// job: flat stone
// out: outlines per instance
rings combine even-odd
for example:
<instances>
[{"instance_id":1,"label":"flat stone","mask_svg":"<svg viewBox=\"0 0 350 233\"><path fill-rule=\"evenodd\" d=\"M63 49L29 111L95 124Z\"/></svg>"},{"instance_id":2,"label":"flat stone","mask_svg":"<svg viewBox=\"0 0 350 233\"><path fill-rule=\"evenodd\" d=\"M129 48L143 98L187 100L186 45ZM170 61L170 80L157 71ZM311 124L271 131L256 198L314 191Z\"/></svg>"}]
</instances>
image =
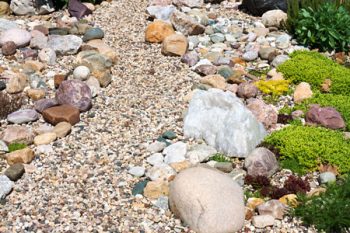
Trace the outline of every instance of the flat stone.
<instances>
[{"instance_id":1,"label":"flat stone","mask_svg":"<svg viewBox=\"0 0 350 233\"><path fill-rule=\"evenodd\" d=\"M95 27L96 28L91 28L86 31L82 39L83 39L84 43L85 42L95 39L102 39L104 36L104 32L101 28Z\"/></svg>"},{"instance_id":2,"label":"flat stone","mask_svg":"<svg viewBox=\"0 0 350 233\"><path fill-rule=\"evenodd\" d=\"M159 180L160 181L152 181L148 182L144 190L144 196L151 199L157 199L162 196L168 196L169 194L169 185L167 181L163 181Z\"/></svg>"},{"instance_id":3,"label":"flat stone","mask_svg":"<svg viewBox=\"0 0 350 233\"><path fill-rule=\"evenodd\" d=\"M175 176L176 175L176 171L170 166L167 164L163 163L161 164L157 164L153 167L147 170L146 175L149 178L153 181L160 180L167 180L171 177Z\"/></svg>"},{"instance_id":4,"label":"flat stone","mask_svg":"<svg viewBox=\"0 0 350 233\"><path fill-rule=\"evenodd\" d=\"M181 142L177 142L169 146L164 149L163 154L165 154L164 162L168 164L177 162L181 162L185 160L185 156L187 152L187 147L186 143Z\"/></svg>"},{"instance_id":5,"label":"flat stone","mask_svg":"<svg viewBox=\"0 0 350 233\"><path fill-rule=\"evenodd\" d=\"M83 41L80 37L73 35L63 35L65 36L57 35L50 35L48 38L48 46L54 50L57 54L62 55L67 55L76 54L81 46L83 42Z\"/></svg>"},{"instance_id":6,"label":"flat stone","mask_svg":"<svg viewBox=\"0 0 350 233\"><path fill-rule=\"evenodd\" d=\"M200 83L208 85L214 88L221 89L221 90L225 90L227 84L225 78L220 75L209 75L207 76L206 76L201 79L200 78Z\"/></svg>"},{"instance_id":7,"label":"flat stone","mask_svg":"<svg viewBox=\"0 0 350 233\"><path fill-rule=\"evenodd\" d=\"M164 158L162 154L160 153L156 153L154 154L153 154L146 159L146 161L150 164L154 166L157 165L164 163Z\"/></svg>"},{"instance_id":8,"label":"flat stone","mask_svg":"<svg viewBox=\"0 0 350 233\"><path fill-rule=\"evenodd\" d=\"M259 215L257 216L253 216L252 218L252 222L255 227L260 228L264 228L268 226L273 226L275 221L275 218L273 216L269 215Z\"/></svg>"},{"instance_id":9,"label":"flat stone","mask_svg":"<svg viewBox=\"0 0 350 233\"><path fill-rule=\"evenodd\" d=\"M58 104L57 100L53 98L54 99L41 99L37 101L35 101L34 106L35 110L41 113L46 109L53 107L58 105Z\"/></svg>"},{"instance_id":10,"label":"flat stone","mask_svg":"<svg viewBox=\"0 0 350 233\"><path fill-rule=\"evenodd\" d=\"M327 128L334 129L342 129L346 127L344 120L341 115L335 108L331 107L321 107L318 105L311 105L309 110L306 114L306 115L305 119L308 124L312 124L321 125Z\"/></svg>"},{"instance_id":11,"label":"flat stone","mask_svg":"<svg viewBox=\"0 0 350 233\"><path fill-rule=\"evenodd\" d=\"M3 32L0 37L0 44L1 46L5 44L7 42L12 41L16 44L17 48L26 46L27 45L28 45L31 39L31 34L27 31L23 29L15 28L11 28L13 29L9 29Z\"/></svg>"},{"instance_id":12,"label":"flat stone","mask_svg":"<svg viewBox=\"0 0 350 233\"><path fill-rule=\"evenodd\" d=\"M204 144L200 144L198 145L192 146L188 152L187 151L186 158L188 158L190 162L190 163L195 165L196 164L203 162L207 160L213 155L217 153L217 150L213 147Z\"/></svg>"},{"instance_id":13,"label":"flat stone","mask_svg":"<svg viewBox=\"0 0 350 233\"><path fill-rule=\"evenodd\" d=\"M49 144L54 141L55 141L57 137L56 133L52 132L48 132L50 133L46 133L36 136L34 139L34 144L37 146L41 145L45 145Z\"/></svg>"},{"instance_id":14,"label":"flat stone","mask_svg":"<svg viewBox=\"0 0 350 233\"><path fill-rule=\"evenodd\" d=\"M38 120L39 116L37 112L35 110L29 109L25 109L23 110L19 110L8 115L7 118L8 121L15 124L20 124L34 121Z\"/></svg>"},{"instance_id":15,"label":"flat stone","mask_svg":"<svg viewBox=\"0 0 350 233\"><path fill-rule=\"evenodd\" d=\"M214 168L215 168L220 171L225 173L229 173L232 172L233 168L233 164L230 162L217 162L216 164L215 162Z\"/></svg>"},{"instance_id":16,"label":"flat stone","mask_svg":"<svg viewBox=\"0 0 350 233\"><path fill-rule=\"evenodd\" d=\"M8 168L6 170L4 173L10 180L15 181L16 181L21 178L25 171L23 164L19 163L17 163L12 165Z\"/></svg>"},{"instance_id":17,"label":"flat stone","mask_svg":"<svg viewBox=\"0 0 350 233\"><path fill-rule=\"evenodd\" d=\"M145 169L144 167L136 166L135 167L131 167L128 172L130 174L137 177L142 177L145 173Z\"/></svg>"},{"instance_id":18,"label":"flat stone","mask_svg":"<svg viewBox=\"0 0 350 233\"><path fill-rule=\"evenodd\" d=\"M45 120L49 123L53 125L56 125L61 122L68 122L72 125L74 125L80 121L80 114L79 109L76 108L70 105L63 105L59 106L48 108L42 112L42 114Z\"/></svg>"},{"instance_id":19,"label":"flat stone","mask_svg":"<svg viewBox=\"0 0 350 233\"><path fill-rule=\"evenodd\" d=\"M19 126L15 125L13 126L8 126L4 131L2 135L2 140L8 144L17 143L23 143L28 145L32 143L33 141L34 136L31 130L25 126Z\"/></svg>"},{"instance_id":20,"label":"flat stone","mask_svg":"<svg viewBox=\"0 0 350 233\"><path fill-rule=\"evenodd\" d=\"M25 149L17 150L6 155L7 164L12 165L16 163L24 163L28 164L29 163L34 159L35 155L34 156L34 151L29 148L23 148Z\"/></svg>"},{"instance_id":21,"label":"flat stone","mask_svg":"<svg viewBox=\"0 0 350 233\"><path fill-rule=\"evenodd\" d=\"M155 153L163 151L166 146L166 143L157 141L156 141L148 145L147 146L146 150L152 153Z\"/></svg>"},{"instance_id":22,"label":"flat stone","mask_svg":"<svg viewBox=\"0 0 350 233\"><path fill-rule=\"evenodd\" d=\"M62 121L64 122L60 122L53 128L52 132L54 132L56 134L57 138L62 138L69 134L71 131L72 125L70 123L66 122Z\"/></svg>"}]
</instances>

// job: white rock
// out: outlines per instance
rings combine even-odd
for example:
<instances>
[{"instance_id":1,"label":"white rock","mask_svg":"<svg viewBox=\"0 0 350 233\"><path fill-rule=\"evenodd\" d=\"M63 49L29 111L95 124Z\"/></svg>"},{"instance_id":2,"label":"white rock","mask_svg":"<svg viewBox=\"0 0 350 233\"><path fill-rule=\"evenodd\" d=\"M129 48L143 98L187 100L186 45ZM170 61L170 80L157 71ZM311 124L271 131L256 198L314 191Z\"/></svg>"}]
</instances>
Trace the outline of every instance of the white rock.
<instances>
[{"instance_id":1,"label":"white rock","mask_svg":"<svg viewBox=\"0 0 350 233\"><path fill-rule=\"evenodd\" d=\"M101 91L100 82L94 77L90 77L86 82L86 83L89 87L91 91L92 95L92 97L96 97Z\"/></svg>"},{"instance_id":2,"label":"white rock","mask_svg":"<svg viewBox=\"0 0 350 233\"><path fill-rule=\"evenodd\" d=\"M168 164L185 161L184 160L186 159L185 156L187 152L187 147L186 143L181 142L177 142L169 146L164 149L163 154L165 154L164 162Z\"/></svg>"},{"instance_id":3,"label":"white rock","mask_svg":"<svg viewBox=\"0 0 350 233\"><path fill-rule=\"evenodd\" d=\"M287 20L287 14L281 10L272 10L265 12L262 16L262 23L267 27L275 27L279 28L280 27L282 22Z\"/></svg>"},{"instance_id":4,"label":"white rock","mask_svg":"<svg viewBox=\"0 0 350 233\"><path fill-rule=\"evenodd\" d=\"M3 152L8 152L9 150L5 142L1 140L0 141L0 153Z\"/></svg>"},{"instance_id":5,"label":"white rock","mask_svg":"<svg viewBox=\"0 0 350 233\"><path fill-rule=\"evenodd\" d=\"M158 164L151 168L147 170L146 175L149 178L154 181L159 180L168 180L168 178L174 175L176 175L176 171L170 166L168 164L162 163L163 164Z\"/></svg>"},{"instance_id":6,"label":"white rock","mask_svg":"<svg viewBox=\"0 0 350 233\"><path fill-rule=\"evenodd\" d=\"M263 125L257 121L253 114L246 108L240 99L230 92L225 92L221 90L213 88L207 91L196 91L190 103L189 108L184 121L184 133L186 137L192 137L198 139L204 139L208 145L215 147L219 151L224 153L229 156L246 157L263 139L267 135Z\"/></svg>"},{"instance_id":7,"label":"white rock","mask_svg":"<svg viewBox=\"0 0 350 233\"><path fill-rule=\"evenodd\" d=\"M4 175L0 175L0 199L2 199L6 197L11 191L14 185L14 181L13 183L8 177Z\"/></svg>"},{"instance_id":8,"label":"white rock","mask_svg":"<svg viewBox=\"0 0 350 233\"><path fill-rule=\"evenodd\" d=\"M4 43L11 41L13 41L16 45L18 47L23 47L29 44L31 39L31 34L27 31L23 29L15 28L11 28L13 29L9 29L1 33L0 39L0 43L1 47Z\"/></svg>"},{"instance_id":9,"label":"white rock","mask_svg":"<svg viewBox=\"0 0 350 233\"><path fill-rule=\"evenodd\" d=\"M268 226L273 226L275 220L273 216L269 215L257 215L252 217L252 222L255 227L260 228L264 228Z\"/></svg>"},{"instance_id":10,"label":"white rock","mask_svg":"<svg viewBox=\"0 0 350 233\"><path fill-rule=\"evenodd\" d=\"M161 164L164 162L164 158L162 154L160 153L157 153L153 154L145 160L150 164L153 165L153 166Z\"/></svg>"},{"instance_id":11,"label":"white rock","mask_svg":"<svg viewBox=\"0 0 350 233\"><path fill-rule=\"evenodd\" d=\"M155 142L154 142L148 145L146 149L148 149L146 150L152 153L155 153L163 151L166 146L166 143L157 141Z\"/></svg>"},{"instance_id":12,"label":"white rock","mask_svg":"<svg viewBox=\"0 0 350 233\"><path fill-rule=\"evenodd\" d=\"M12 12L17 15L23 15L34 14L35 12L34 2L30 0L11 0L11 2L10 7Z\"/></svg>"},{"instance_id":13,"label":"white rock","mask_svg":"<svg viewBox=\"0 0 350 233\"><path fill-rule=\"evenodd\" d=\"M135 167L131 167L128 172L130 172L128 173L137 177L142 177L145 173L145 169L144 167L136 166Z\"/></svg>"},{"instance_id":14,"label":"white rock","mask_svg":"<svg viewBox=\"0 0 350 233\"><path fill-rule=\"evenodd\" d=\"M214 154L218 151L214 148L210 146L203 144L199 144L201 145L196 145L193 147L191 149L186 155L186 159L187 157L191 163L192 164L197 164L207 160Z\"/></svg>"},{"instance_id":15,"label":"white rock","mask_svg":"<svg viewBox=\"0 0 350 233\"><path fill-rule=\"evenodd\" d=\"M170 22L170 17L172 13L176 10L176 7L172 5L167 5L169 6L151 6L147 7L147 10L148 14L156 18L157 19L164 20L162 21Z\"/></svg>"},{"instance_id":16,"label":"white rock","mask_svg":"<svg viewBox=\"0 0 350 233\"><path fill-rule=\"evenodd\" d=\"M76 79L84 81L88 79L90 74L90 69L88 67L84 66L79 66L74 69L73 74L74 79Z\"/></svg>"},{"instance_id":17,"label":"white rock","mask_svg":"<svg viewBox=\"0 0 350 233\"><path fill-rule=\"evenodd\" d=\"M73 35L63 35L65 36L57 35L49 35L48 46L53 49L57 54L62 55L69 55L76 54L81 46L83 42L83 41L80 37Z\"/></svg>"},{"instance_id":18,"label":"white rock","mask_svg":"<svg viewBox=\"0 0 350 233\"><path fill-rule=\"evenodd\" d=\"M56 63L56 55L55 51L51 48L45 48L41 50L40 51L38 55L40 61L45 63L49 65L55 65Z\"/></svg>"},{"instance_id":19,"label":"white rock","mask_svg":"<svg viewBox=\"0 0 350 233\"><path fill-rule=\"evenodd\" d=\"M230 233L238 231L243 227L245 215L243 195L243 191L241 187L228 176L213 169L201 167L193 167L180 172L170 184L169 197L170 208L176 216L180 218L193 230L200 233Z\"/></svg>"}]
</instances>

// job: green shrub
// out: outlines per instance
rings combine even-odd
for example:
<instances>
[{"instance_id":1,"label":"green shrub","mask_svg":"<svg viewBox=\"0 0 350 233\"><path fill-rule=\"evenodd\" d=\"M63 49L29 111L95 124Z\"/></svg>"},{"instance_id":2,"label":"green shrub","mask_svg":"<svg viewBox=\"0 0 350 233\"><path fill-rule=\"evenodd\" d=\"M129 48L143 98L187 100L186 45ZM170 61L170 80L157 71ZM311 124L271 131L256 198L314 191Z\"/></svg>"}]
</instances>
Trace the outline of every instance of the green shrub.
<instances>
[{"instance_id":1,"label":"green shrub","mask_svg":"<svg viewBox=\"0 0 350 233\"><path fill-rule=\"evenodd\" d=\"M288 60L279 66L278 66L277 70L283 74L285 78L296 84L302 82L306 82L310 84L314 89L320 89L322 83L327 79L331 79L331 86L330 93L335 94L350 95L350 70L336 63L322 55L316 52L304 51L296 51L290 55L291 59Z\"/></svg>"},{"instance_id":2,"label":"green shrub","mask_svg":"<svg viewBox=\"0 0 350 233\"><path fill-rule=\"evenodd\" d=\"M343 118L346 123L346 129L350 131L350 97L348 96L339 95L325 94L315 94L312 98L307 100L303 103L294 107L293 110L302 110L306 112L311 104L318 104L323 107L325 107L329 106L333 107L338 111L339 111Z\"/></svg>"},{"instance_id":3,"label":"green shrub","mask_svg":"<svg viewBox=\"0 0 350 233\"><path fill-rule=\"evenodd\" d=\"M13 143L8 145L9 152L13 152L14 151L23 149L27 147L27 145L22 143Z\"/></svg>"},{"instance_id":4,"label":"green shrub","mask_svg":"<svg viewBox=\"0 0 350 233\"><path fill-rule=\"evenodd\" d=\"M211 158L210 156L209 160L219 162L231 162L231 160L227 157L224 155L220 153L216 153L218 154L214 154Z\"/></svg>"},{"instance_id":5,"label":"green shrub","mask_svg":"<svg viewBox=\"0 0 350 233\"><path fill-rule=\"evenodd\" d=\"M317 48L323 51L348 51L350 43L350 29L348 26L350 23L350 16L346 9L343 6L337 7L335 3L325 3L314 9L310 7L300 10L298 19L295 25L295 30L294 34L299 43L312 48Z\"/></svg>"},{"instance_id":6,"label":"green shrub","mask_svg":"<svg viewBox=\"0 0 350 233\"><path fill-rule=\"evenodd\" d=\"M292 209L292 214L301 218L304 223L313 225L320 231L339 233L343 232L345 233L350 227L350 173L340 185L338 185L335 183L328 185L326 192L322 193L318 196L307 197L305 196L298 196L299 205L293 210Z\"/></svg>"},{"instance_id":7,"label":"green shrub","mask_svg":"<svg viewBox=\"0 0 350 233\"><path fill-rule=\"evenodd\" d=\"M296 162L298 163L300 167L298 172L303 171L313 171L317 169L320 164L329 164L337 167L340 173L345 173L350 172L350 161L349 157L350 151L350 140L345 139L342 132L335 131L324 128L318 127L290 126L274 132L265 138L264 144L278 153L282 162L286 159L289 163L285 163L284 166L288 165L292 161L294 165L288 169L293 170Z\"/></svg>"}]
</instances>

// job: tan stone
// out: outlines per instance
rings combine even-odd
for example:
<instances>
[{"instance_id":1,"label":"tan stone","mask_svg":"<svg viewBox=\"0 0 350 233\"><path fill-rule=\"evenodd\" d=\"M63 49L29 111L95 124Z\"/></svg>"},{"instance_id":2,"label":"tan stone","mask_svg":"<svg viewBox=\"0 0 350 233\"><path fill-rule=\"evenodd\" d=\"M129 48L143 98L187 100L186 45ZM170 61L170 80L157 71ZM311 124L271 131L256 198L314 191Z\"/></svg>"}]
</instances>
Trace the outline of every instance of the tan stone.
<instances>
[{"instance_id":1,"label":"tan stone","mask_svg":"<svg viewBox=\"0 0 350 233\"><path fill-rule=\"evenodd\" d=\"M23 91L27 84L27 76L23 74L19 73L15 73L10 71L5 71L3 75L4 77L9 79L6 89L7 92L11 94L13 94L18 93Z\"/></svg>"},{"instance_id":2,"label":"tan stone","mask_svg":"<svg viewBox=\"0 0 350 233\"><path fill-rule=\"evenodd\" d=\"M45 96L45 91L42 89L29 89L27 92L28 97L35 101L41 99L43 99Z\"/></svg>"},{"instance_id":3,"label":"tan stone","mask_svg":"<svg viewBox=\"0 0 350 233\"><path fill-rule=\"evenodd\" d=\"M34 156L34 151L29 148L23 148L25 149L18 150L7 154L6 159L8 164L11 165L17 163L29 163L34 159L35 155Z\"/></svg>"},{"instance_id":4,"label":"tan stone","mask_svg":"<svg viewBox=\"0 0 350 233\"><path fill-rule=\"evenodd\" d=\"M251 208L245 207L245 220L249 221L254 216L254 212Z\"/></svg>"},{"instance_id":5,"label":"tan stone","mask_svg":"<svg viewBox=\"0 0 350 233\"><path fill-rule=\"evenodd\" d=\"M45 65L42 63L38 61L31 60L27 60L23 66L23 68L25 68L40 72L45 68Z\"/></svg>"},{"instance_id":6,"label":"tan stone","mask_svg":"<svg viewBox=\"0 0 350 233\"><path fill-rule=\"evenodd\" d=\"M151 199L156 199L160 197L161 196L168 196L169 192L169 186L168 182L159 180L161 181L152 181L148 182L144 190L144 196Z\"/></svg>"},{"instance_id":7,"label":"tan stone","mask_svg":"<svg viewBox=\"0 0 350 233\"><path fill-rule=\"evenodd\" d=\"M66 135L70 133L72 126L70 123L66 122L62 122L58 123L54 128L53 131L57 136L58 138L62 138L66 136Z\"/></svg>"},{"instance_id":8,"label":"tan stone","mask_svg":"<svg viewBox=\"0 0 350 233\"><path fill-rule=\"evenodd\" d=\"M305 82L301 82L301 83L297 85L293 96L295 104L296 103L300 103L304 100L311 98L313 93L311 89L311 85Z\"/></svg>"},{"instance_id":9,"label":"tan stone","mask_svg":"<svg viewBox=\"0 0 350 233\"><path fill-rule=\"evenodd\" d=\"M316 188L307 193L308 198L309 197L313 196L317 196L326 191L326 188L321 187L317 187L319 188Z\"/></svg>"},{"instance_id":10,"label":"tan stone","mask_svg":"<svg viewBox=\"0 0 350 233\"><path fill-rule=\"evenodd\" d=\"M279 199L280 202L284 204L292 207L296 207L298 205L297 196L294 194L287 194L289 195L285 195L280 198Z\"/></svg>"},{"instance_id":11,"label":"tan stone","mask_svg":"<svg viewBox=\"0 0 350 233\"><path fill-rule=\"evenodd\" d=\"M214 88L219 88L217 89L225 90L227 84L225 78L220 75L210 75L203 77L200 81L202 84L206 84L212 86Z\"/></svg>"},{"instance_id":12,"label":"tan stone","mask_svg":"<svg viewBox=\"0 0 350 233\"><path fill-rule=\"evenodd\" d=\"M331 79L325 79L323 83L321 85L322 91L326 92L330 92L332 82Z\"/></svg>"},{"instance_id":13,"label":"tan stone","mask_svg":"<svg viewBox=\"0 0 350 233\"><path fill-rule=\"evenodd\" d=\"M111 59L113 63L116 63L118 59L118 55L117 54L113 48L105 44L102 40L98 39L94 39L96 40L91 40L86 44L92 47L97 49L99 53L106 56Z\"/></svg>"},{"instance_id":14,"label":"tan stone","mask_svg":"<svg viewBox=\"0 0 350 233\"><path fill-rule=\"evenodd\" d=\"M284 80L283 75L281 72L277 72L277 71L275 68L271 70L266 74L271 77L271 80Z\"/></svg>"},{"instance_id":15,"label":"tan stone","mask_svg":"<svg viewBox=\"0 0 350 233\"><path fill-rule=\"evenodd\" d=\"M0 1L0 13L1 17L3 15L8 15L10 12L10 8L8 3L4 1ZM1 233L1 229L0 231Z\"/></svg>"},{"instance_id":16,"label":"tan stone","mask_svg":"<svg viewBox=\"0 0 350 233\"><path fill-rule=\"evenodd\" d=\"M110 84L112 80L112 76L110 71L108 70L101 71L97 70L95 70L92 72L92 76L96 78L98 80L101 87L105 87L109 85Z\"/></svg>"},{"instance_id":17,"label":"tan stone","mask_svg":"<svg viewBox=\"0 0 350 233\"><path fill-rule=\"evenodd\" d=\"M167 37L173 34L175 34L175 32L171 24L165 22L160 20L156 20L148 25L146 29L145 35L145 39L147 42L156 43L161 43Z\"/></svg>"},{"instance_id":18,"label":"tan stone","mask_svg":"<svg viewBox=\"0 0 350 233\"><path fill-rule=\"evenodd\" d=\"M188 161L186 160L181 162L171 163L170 166L177 172L179 172L190 167L191 165L192 164Z\"/></svg>"},{"instance_id":19,"label":"tan stone","mask_svg":"<svg viewBox=\"0 0 350 233\"><path fill-rule=\"evenodd\" d=\"M188 42L186 37L180 34L174 34L165 38L162 44L162 52L164 55L181 56L185 54L187 50L188 46Z\"/></svg>"},{"instance_id":20,"label":"tan stone","mask_svg":"<svg viewBox=\"0 0 350 233\"><path fill-rule=\"evenodd\" d=\"M36 136L34 139L34 144L38 146L39 145L45 145L49 144L54 141L55 141L57 137L56 133L52 132L48 132L50 133L46 133Z\"/></svg>"},{"instance_id":21,"label":"tan stone","mask_svg":"<svg viewBox=\"0 0 350 233\"><path fill-rule=\"evenodd\" d=\"M247 201L247 202L246 206L251 209L254 210L255 210L257 206L264 203L266 201L262 200L264 199L258 198L252 197L254 198L249 198Z\"/></svg>"}]
</instances>

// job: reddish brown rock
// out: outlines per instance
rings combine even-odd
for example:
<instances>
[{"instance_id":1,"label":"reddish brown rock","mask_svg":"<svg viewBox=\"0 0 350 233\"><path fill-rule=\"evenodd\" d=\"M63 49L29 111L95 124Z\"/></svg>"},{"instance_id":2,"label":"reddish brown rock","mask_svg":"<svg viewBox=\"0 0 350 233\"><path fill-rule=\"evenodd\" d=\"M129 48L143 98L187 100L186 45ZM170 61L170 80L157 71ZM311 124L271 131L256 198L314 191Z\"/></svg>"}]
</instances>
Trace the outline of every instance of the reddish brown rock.
<instances>
[{"instance_id":1,"label":"reddish brown rock","mask_svg":"<svg viewBox=\"0 0 350 233\"><path fill-rule=\"evenodd\" d=\"M318 105L312 105L306 115L306 122L310 124L316 124L321 125L327 128L334 129L340 129L345 128L345 123L341 115L337 110L332 107L323 107L323 108Z\"/></svg>"},{"instance_id":2,"label":"reddish brown rock","mask_svg":"<svg viewBox=\"0 0 350 233\"><path fill-rule=\"evenodd\" d=\"M66 75L60 74L58 74L54 76L54 84L55 88L58 88L63 81L66 80Z\"/></svg>"},{"instance_id":3,"label":"reddish brown rock","mask_svg":"<svg viewBox=\"0 0 350 233\"><path fill-rule=\"evenodd\" d=\"M246 82L239 84L237 91L237 95L242 98L252 98L257 96L258 92L258 88L253 84Z\"/></svg>"},{"instance_id":4,"label":"reddish brown rock","mask_svg":"<svg viewBox=\"0 0 350 233\"><path fill-rule=\"evenodd\" d=\"M61 122L69 122L72 126L80 121L80 110L70 105L62 105L60 106L52 107L47 109L42 112L44 119L49 123L53 125L55 125Z\"/></svg>"},{"instance_id":5,"label":"reddish brown rock","mask_svg":"<svg viewBox=\"0 0 350 233\"><path fill-rule=\"evenodd\" d=\"M34 26L33 30L36 30L41 32L45 35L47 36L49 33L49 29L46 27L42 25L37 25L35 26Z\"/></svg>"},{"instance_id":6,"label":"reddish brown rock","mask_svg":"<svg viewBox=\"0 0 350 233\"><path fill-rule=\"evenodd\" d=\"M5 43L4 44L2 47L2 52L4 56L8 56L13 55L16 53L17 46L16 45L13 41L9 41Z\"/></svg>"}]
</instances>

